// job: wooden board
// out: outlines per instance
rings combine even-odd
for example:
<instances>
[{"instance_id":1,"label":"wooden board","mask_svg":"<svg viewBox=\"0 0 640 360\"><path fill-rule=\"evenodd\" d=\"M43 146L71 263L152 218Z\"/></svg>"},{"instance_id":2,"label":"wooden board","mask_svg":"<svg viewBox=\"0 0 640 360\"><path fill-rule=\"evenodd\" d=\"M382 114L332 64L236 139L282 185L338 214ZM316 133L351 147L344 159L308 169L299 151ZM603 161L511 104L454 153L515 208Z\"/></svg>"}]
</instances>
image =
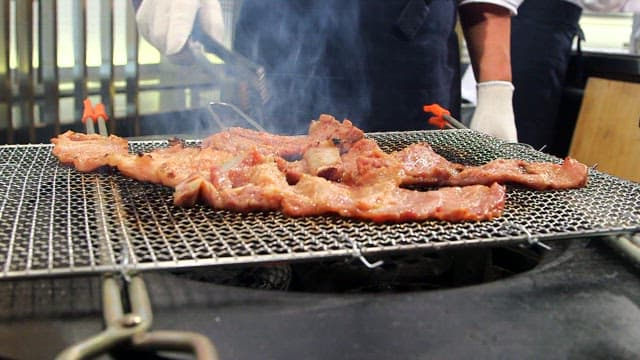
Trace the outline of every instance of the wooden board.
<instances>
[{"instance_id":1,"label":"wooden board","mask_svg":"<svg viewBox=\"0 0 640 360\"><path fill-rule=\"evenodd\" d=\"M596 78L590 78L587 83L584 96L570 148L569 155L590 166L597 164L597 170L626 179L640 183L640 84Z\"/></svg>"}]
</instances>

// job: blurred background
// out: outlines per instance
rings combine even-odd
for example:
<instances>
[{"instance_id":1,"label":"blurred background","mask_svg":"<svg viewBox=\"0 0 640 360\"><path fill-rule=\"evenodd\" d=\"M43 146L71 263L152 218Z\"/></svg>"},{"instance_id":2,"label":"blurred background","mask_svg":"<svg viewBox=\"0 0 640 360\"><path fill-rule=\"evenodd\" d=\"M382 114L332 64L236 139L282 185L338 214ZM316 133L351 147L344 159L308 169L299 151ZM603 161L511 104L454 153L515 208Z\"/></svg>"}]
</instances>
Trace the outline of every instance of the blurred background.
<instances>
[{"instance_id":1,"label":"blurred background","mask_svg":"<svg viewBox=\"0 0 640 360\"><path fill-rule=\"evenodd\" d=\"M47 0L19 1L1 0L0 5L0 143L33 143L48 142L50 137L67 129L81 129L82 101L88 97L95 103L103 102L111 119L110 124L111 132L126 136L144 135L147 116L160 114L176 118L176 112L200 108L212 100L219 99L220 89L205 76L200 68L174 65L161 57L157 50L138 35L133 7L130 0ZM222 0L227 30L232 28L233 16L238 4L232 0ZM226 45L231 43L232 32L228 31ZM217 59L211 58L213 66L222 62ZM190 118L185 112L181 117Z\"/></svg>"},{"instance_id":2,"label":"blurred background","mask_svg":"<svg viewBox=\"0 0 640 360\"><path fill-rule=\"evenodd\" d=\"M223 89L199 68L173 65L161 56L158 51L138 36L131 0L0 0L0 143L47 143L51 137L67 129L81 129L82 101L88 96L94 103L103 102L111 119L111 132L124 136L144 136L158 131L154 124L164 118L172 120L162 122L173 124L173 128L163 129L166 133L181 133L193 128L200 110L211 101L220 100ZM601 76L634 81L639 78L638 45L633 39L634 15L622 13L609 14L585 12L580 23L585 35L581 47L586 61L582 61L580 75L569 78L567 108L561 115L568 119L567 128L569 132L577 114L584 79L594 72ZM232 43L234 18L242 0L221 0L226 28L225 46ZM219 59L209 58L213 65L224 66ZM463 65L469 61L464 50L462 56Z\"/></svg>"}]
</instances>

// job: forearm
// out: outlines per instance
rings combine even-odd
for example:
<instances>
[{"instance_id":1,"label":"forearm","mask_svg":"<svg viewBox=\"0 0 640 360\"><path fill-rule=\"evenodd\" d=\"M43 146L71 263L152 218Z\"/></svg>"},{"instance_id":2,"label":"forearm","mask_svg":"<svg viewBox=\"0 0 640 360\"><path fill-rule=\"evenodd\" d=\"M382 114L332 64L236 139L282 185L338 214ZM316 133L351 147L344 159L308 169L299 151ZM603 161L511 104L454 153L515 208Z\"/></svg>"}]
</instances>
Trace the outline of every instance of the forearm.
<instances>
[{"instance_id":1,"label":"forearm","mask_svg":"<svg viewBox=\"0 0 640 360\"><path fill-rule=\"evenodd\" d=\"M497 5L485 3L469 3L460 6L460 18L475 76L478 82L493 81L511 81L510 37L511 19L511 10Z\"/></svg>"}]
</instances>

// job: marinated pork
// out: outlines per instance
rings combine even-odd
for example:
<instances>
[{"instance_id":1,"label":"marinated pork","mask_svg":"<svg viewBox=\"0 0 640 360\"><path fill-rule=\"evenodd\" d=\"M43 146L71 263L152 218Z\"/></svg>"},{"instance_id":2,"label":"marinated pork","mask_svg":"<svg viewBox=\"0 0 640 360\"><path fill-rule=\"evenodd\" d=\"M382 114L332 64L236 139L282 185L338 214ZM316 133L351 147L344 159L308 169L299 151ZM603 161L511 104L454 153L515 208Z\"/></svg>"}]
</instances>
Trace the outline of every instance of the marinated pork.
<instances>
[{"instance_id":1,"label":"marinated pork","mask_svg":"<svg viewBox=\"0 0 640 360\"><path fill-rule=\"evenodd\" d=\"M69 131L51 140L54 145L52 152L62 163L73 164L76 169L83 172L89 172L103 166L109 165L107 157L111 154L128 154L128 143L125 139L115 136L104 137L97 134L90 135Z\"/></svg>"},{"instance_id":2,"label":"marinated pork","mask_svg":"<svg viewBox=\"0 0 640 360\"><path fill-rule=\"evenodd\" d=\"M572 158L567 157L562 164L529 162L518 159L497 159L480 166L466 166L450 162L433 151L429 145L423 143L409 146L401 151L391 155L401 163L404 173L401 183L405 185L412 184L435 186L461 186L477 184L489 185L495 182L506 184L517 184L537 190L578 188L586 185L588 174L588 167Z\"/></svg>"},{"instance_id":3,"label":"marinated pork","mask_svg":"<svg viewBox=\"0 0 640 360\"><path fill-rule=\"evenodd\" d=\"M340 122L330 115L321 115L318 120L312 121L307 135L291 136L284 136L242 128L231 128L225 131L214 134L204 139L202 146L206 148L211 148L236 153L245 151L256 150L264 154L273 154L288 159L299 159L308 148L316 146L327 141L331 141L337 146L341 153L347 152L353 144L364 137L364 132L355 126L348 120Z\"/></svg>"},{"instance_id":4,"label":"marinated pork","mask_svg":"<svg viewBox=\"0 0 640 360\"><path fill-rule=\"evenodd\" d=\"M242 212L278 210L289 216L303 216L331 214L380 222L397 222L433 219L452 221L490 220L501 215L504 207L506 188L499 183L514 183L537 189L563 189L584 186L587 180L587 166L568 158L562 164L530 163L520 160L499 159L480 166L467 166L450 162L438 154L427 144L414 144L398 152L384 153L374 140L364 138L364 134L347 120L340 122L329 116L323 116L311 124L308 136L282 136L235 128L211 136L199 147L186 147L182 142L174 141L168 147L141 154L129 154L127 140L114 136L106 137L67 132L53 139L53 153L62 163L71 164L80 171L88 172L103 166L115 167L125 176L174 188L174 202L180 206L191 206L199 202L215 208ZM442 188L422 191L407 187L416 185Z\"/></svg>"}]
</instances>

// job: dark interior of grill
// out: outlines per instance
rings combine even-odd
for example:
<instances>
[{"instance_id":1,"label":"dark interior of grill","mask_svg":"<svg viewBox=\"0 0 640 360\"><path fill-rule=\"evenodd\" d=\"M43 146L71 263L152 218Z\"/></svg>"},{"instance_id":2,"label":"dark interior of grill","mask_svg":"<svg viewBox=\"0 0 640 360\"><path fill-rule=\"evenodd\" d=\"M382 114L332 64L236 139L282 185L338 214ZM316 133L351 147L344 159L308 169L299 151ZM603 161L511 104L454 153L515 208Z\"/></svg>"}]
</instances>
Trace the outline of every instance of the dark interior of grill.
<instances>
[{"instance_id":1,"label":"dark interior of grill","mask_svg":"<svg viewBox=\"0 0 640 360\"><path fill-rule=\"evenodd\" d=\"M240 266L203 268L174 271L175 276L196 281L258 289L297 292L324 293L395 293L453 288L501 280L531 270L540 264L554 259L566 249L566 242L557 242L550 250L534 245L516 245L510 246L457 249L437 252L418 252L372 257L369 262L383 261L382 265L372 269L368 268L358 258L273 264L257 266Z\"/></svg>"}]
</instances>

